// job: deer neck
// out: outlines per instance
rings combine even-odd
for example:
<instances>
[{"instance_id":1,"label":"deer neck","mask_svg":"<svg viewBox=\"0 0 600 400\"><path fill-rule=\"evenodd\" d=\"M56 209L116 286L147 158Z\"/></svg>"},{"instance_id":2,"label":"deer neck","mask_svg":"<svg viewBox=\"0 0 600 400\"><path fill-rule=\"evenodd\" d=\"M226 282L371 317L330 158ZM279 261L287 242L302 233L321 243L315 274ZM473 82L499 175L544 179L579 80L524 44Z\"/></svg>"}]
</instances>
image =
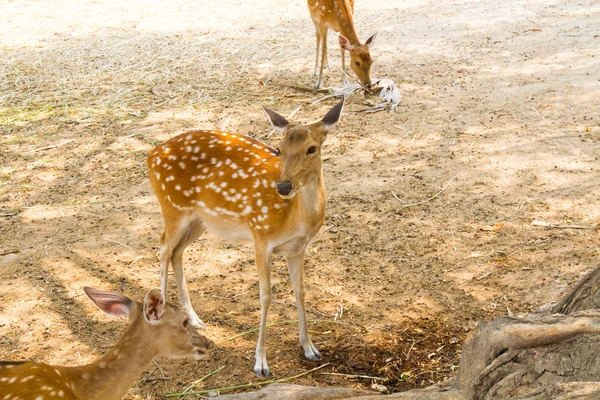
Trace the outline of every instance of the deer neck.
<instances>
[{"instance_id":1,"label":"deer neck","mask_svg":"<svg viewBox=\"0 0 600 400\"><path fill-rule=\"evenodd\" d=\"M100 399L106 400L121 399L133 385L147 367L159 353L152 342L148 337L148 328L140 309L138 314L129 327L112 349L94 363L79 367L65 368L65 372L74 384L73 391L82 398L93 400Z\"/></svg>"},{"instance_id":2,"label":"deer neck","mask_svg":"<svg viewBox=\"0 0 600 400\"><path fill-rule=\"evenodd\" d=\"M343 0L338 2L338 7L340 8L340 12L341 13L337 14L338 19L339 33L348 39L352 45L361 45L357 35L354 27L353 20L352 10L347 0Z\"/></svg>"},{"instance_id":3,"label":"deer neck","mask_svg":"<svg viewBox=\"0 0 600 400\"><path fill-rule=\"evenodd\" d=\"M318 225L320 227L323 221L325 209L325 190L322 170L320 170L310 180L306 182L298 192L296 196L300 213L304 221L311 221L310 225Z\"/></svg>"}]
</instances>

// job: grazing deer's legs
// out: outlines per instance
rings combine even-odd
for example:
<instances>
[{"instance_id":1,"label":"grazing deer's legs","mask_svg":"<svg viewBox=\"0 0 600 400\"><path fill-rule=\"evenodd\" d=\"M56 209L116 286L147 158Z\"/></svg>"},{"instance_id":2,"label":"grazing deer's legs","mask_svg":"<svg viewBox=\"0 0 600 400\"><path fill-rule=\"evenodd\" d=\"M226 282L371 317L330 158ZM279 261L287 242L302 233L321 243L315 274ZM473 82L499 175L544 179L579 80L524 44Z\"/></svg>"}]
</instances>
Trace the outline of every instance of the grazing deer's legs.
<instances>
[{"instance_id":1,"label":"grazing deer's legs","mask_svg":"<svg viewBox=\"0 0 600 400\"><path fill-rule=\"evenodd\" d=\"M321 26L320 32L321 40L321 62L319 72L318 82L315 86L316 89L320 89L321 87L323 75L323 70L326 62L327 56L327 38L328 30L327 26Z\"/></svg>"},{"instance_id":2,"label":"grazing deer's legs","mask_svg":"<svg viewBox=\"0 0 600 400\"><path fill-rule=\"evenodd\" d=\"M160 239L160 260L161 282L161 294L166 298L168 286L167 282L168 278L169 263L172 263L183 311L188 313L192 326L199 328L205 328L206 326L197 315L193 309L189 297L187 286L183 275L182 258L182 254L185 248L201 235L205 229L201 220L194 219L186 228L182 228L183 218L179 222L167 226L163 232Z\"/></svg>"},{"instance_id":3,"label":"grazing deer's legs","mask_svg":"<svg viewBox=\"0 0 600 400\"><path fill-rule=\"evenodd\" d=\"M319 69L319 52L321 43L321 39L319 26L318 23L313 20L314 26L315 24L316 38L316 51L315 66L313 76L317 76Z\"/></svg>"},{"instance_id":4,"label":"grazing deer's legs","mask_svg":"<svg viewBox=\"0 0 600 400\"><path fill-rule=\"evenodd\" d=\"M195 218L189 225L173 251L171 259L179 293L182 306L182 310L188 314L190 318L190 323L197 328L206 328L206 326L203 322L197 315L192 306L183 271L182 259L183 251L201 235L206 229L201 220Z\"/></svg>"},{"instance_id":5,"label":"grazing deer's legs","mask_svg":"<svg viewBox=\"0 0 600 400\"><path fill-rule=\"evenodd\" d=\"M160 265L160 271L161 279L160 286L161 292L163 297L166 298L167 291L167 287L169 264L171 256L170 252L168 251L168 247L166 239L166 232L167 228L165 228L162 233L160 237L160 251L159 255Z\"/></svg>"},{"instance_id":6,"label":"grazing deer's legs","mask_svg":"<svg viewBox=\"0 0 600 400\"><path fill-rule=\"evenodd\" d=\"M304 261L304 250L300 254L287 257L288 267L289 272L293 289L295 295L298 315L300 343L304 350L305 357L313 362L321 359L321 355L311 341L308 331L305 308L305 296L303 279Z\"/></svg>"},{"instance_id":7,"label":"grazing deer's legs","mask_svg":"<svg viewBox=\"0 0 600 400\"><path fill-rule=\"evenodd\" d=\"M260 296L260 304L261 308L259 334L256 350L254 372L258 376L263 376L268 377L270 373L266 357L266 329L268 312L272 299L272 294L270 278L271 250L267 249L266 244L255 242L255 256L258 273Z\"/></svg>"},{"instance_id":8,"label":"grazing deer's legs","mask_svg":"<svg viewBox=\"0 0 600 400\"><path fill-rule=\"evenodd\" d=\"M345 62L345 51L341 46L340 48L341 54L342 72L342 80L343 84L347 84L348 83L346 71Z\"/></svg>"}]
</instances>

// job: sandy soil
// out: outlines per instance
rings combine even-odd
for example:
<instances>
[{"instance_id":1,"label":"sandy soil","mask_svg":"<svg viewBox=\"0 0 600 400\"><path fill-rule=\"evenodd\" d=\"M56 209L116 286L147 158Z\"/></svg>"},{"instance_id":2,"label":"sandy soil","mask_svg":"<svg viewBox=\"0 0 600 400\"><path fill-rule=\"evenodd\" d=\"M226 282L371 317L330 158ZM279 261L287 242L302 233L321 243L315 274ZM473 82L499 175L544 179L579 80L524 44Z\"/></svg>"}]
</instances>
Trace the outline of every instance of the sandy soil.
<instances>
[{"instance_id":1,"label":"sandy soil","mask_svg":"<svg viewBox=\"0 0 600 400\"><path fill-rule=\"evenodd\" d=\"M501 314L527 312L559 298L583 274L598 265L600 232L590 227L600 222L600 37L598 33L600 2L588 0L389 1L359 0L354 23L362 40L378 31L372 75L397 81L404 97L396 113L364 113L375 100L356 95L350 97L341 122L328 139L323 151L328 203L326 223L307 253L305 282L312 335L328 366L294 383L369 388L375 380L334 375L330 373L372 375L391 391L405 390L452 377L460 359L461 344L477 324ZM193 1L3 1L0 12L0 359L31 359L56 364L85 364L113 345L126 323L102 316L80 290L85 284L120 291L139 299L159 284L157 250L163 220L146 178L145 156L154 145L192 127L224 128L275 143L277 139L262 114L261 103L286 115L302 104L293 120L307 122L321 117L336 100L309 104L323 94L313 93L314 30L304 3L290 0L197 2ZM225 242L207 233L184 254L184 262L193 304L208 327L204 333L219 344L209 359L198 362L159 359L143 376L168 380L139 380L127 398L153 398L180 390L219 366L225 368L199 385L203 389L262 381L252 375L255 333L227 340L258 325L258 288L251 245ZM319 365L305 360L297 343L297 325L289 322L268 329L268 362L276 378L295 375ZM296 319L286 265L276 257L273 270L274 303L270 312L270 322ZM331 70L326 71L325 86L340 84L339 59L333 34L329 37ZM549 228L532 225L533 220L587 229ZM178 302L173 278L169 301Z\"/></svg>"}]
</instances>

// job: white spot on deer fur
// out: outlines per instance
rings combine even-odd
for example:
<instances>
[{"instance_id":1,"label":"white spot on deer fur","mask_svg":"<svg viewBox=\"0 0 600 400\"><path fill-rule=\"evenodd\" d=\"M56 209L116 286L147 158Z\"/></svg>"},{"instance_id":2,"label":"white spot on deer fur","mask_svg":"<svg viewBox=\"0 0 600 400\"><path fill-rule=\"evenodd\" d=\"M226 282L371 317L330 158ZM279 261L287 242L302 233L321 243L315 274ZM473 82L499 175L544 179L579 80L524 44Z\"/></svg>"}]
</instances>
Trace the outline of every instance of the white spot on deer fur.
<instances>
[{"instance_id":1,"label":"white spot on deer fur","mask_svg":"<svg viewBox=\"0 0 600 400\"><path fill-rule=\"evenodd\" d=\"M224 176L224 172L223 171L219 171L218 174L220 176Z\"/></svg>"},{"instance_id":2,"label":"white spot on deer fur","mask_svg":"<svg viewBox=\"0 0 600 400\"><path fill-rule=\"evenodd\" d=\"M265 188L268 188L268 183L266 179L264 179L263 178L262 183Z\"/></svg>"},{"instance_id":3,"label":"white spot on deer fur","mask_svg":"<svg viewBox=\"0 0 600 400\"><path fill-rule=\"evenodd\" d=\"M16 381L17 377L14 377L8 380L9 383L14 383Z\"/></svg>"},{"instance_id":4,"label":"white spot on deer fur","mask_svg":"<svg viewBox=\"0 0 600 400\"><path fill-rule=\"evenodd\" d=\"M264 227L263 225L263 229L268 230L269 229L269 225L265 225Z\"/></svg>"},{"instance_id":5,"label":"white spot on deer fur","mask_svg":"<svg viewBox=\"0 0 600 400\"><path fill-rule=\"evenodd\" d=\"M209 169L210 168L206 167L202 169L203 174L204 173L208 173Z\"/></svg>"},{"instance_id":6,"label":"white spot on deer fur","mask_svg":"<svg viewBox=\"0 0 600 400\"><path fill-rule=\"evenodd\" d=\"M281 206L279 205L281 204L275 203L274 206L275 209L280 209Z\"/></svg>"},{"instance_id":7,"label":"white spot on deer fur","mask_svg":"<svg viewBox=\"0 0 600 400\"><path fill-rule=\"evenodd\" d=\"M166 188L164 184L165 183L161 184L161 188L163 191L167 189Z\"/></svg>"},{"instance_id":8,"label":"white spot on deer fur","mask_svg":"<svg viewBox=\"0 0 600 400\"><path fill-rule=\"evenodd\" d=\"M172 168L172 166L171 165L167 165L165 168L168 170L171 170Z\"/></svg>"},{"instance_id":9,"label":"white spot on deer fur","mask_svg":"<svg viewBox=\"0 0 600 400\"><path fill-rule=\"evenodd\" d=\"M242 194L243 193L247 193L248 189L245 187L241 189Z\"/></svg>"},{"instance_id":10,"label":"white spot on deer fur","mask_svg":"<svg viewBox=\"0 0 600 400\"><path fill-rule=\"evenodd\" d=\"M211 158L210 162L211 164L215 164L217 163L217 159L213 157L214 158Z\"/></svg>"},{"instance_id":11,"label":"white spot on deer fur","mask_svg":"<svg viewBox=\"0 0 600 400\"><path fill-rule=\"evenodd\" d=\"M39 396L37 396L35 400L42 400L45 398L41 395Z\"/></svg>"},{"instance_id":12,"label":"white spot on deer fur","mask_svg":"<svg viewBox=\"0 0 600 400\"><path fill-rule=\"evenodd\" d=\"M189 133L186 137L186 140L191 140L192 139L192 135L190 134Z\"/></svg>"},{"instance_id":13,"label":"white spot on deer fur","mask_svg":"<svg viewBox=\"0 0 600 400\"><path fill-rule=\"evenodd\" d=\"M232 179L235 179L239 176L238 175L237 173L233 173L231 176Z\"/></svg>"},{"instance_id":14,"label":"white spot on deer fur","mask_svg":"<svg viewBox=\"0 0 600 400\"><path fill-rule=\"evenodd\" d=\"M186 165L182 162L179 162L179 165L181 169L186 169Z\"/></svg>"},{"instance_id":15,"label":"white spot on deer fur","mask_svg":"<svg viewBox=\"0 0 600 400\"><path fill-rule=\"evenodd\" d=\"M33 377L35 376L32 375L22 378L20 382L27 382L29 380L35 378Z\"/></svg>"},{"instance_id":16,"label":"white spot on deer fur","mask_svg":"<svg viewBox=\"0 0 600 400\"><path fill-rule=\"evenodd\" d=\"M229 146L225 147L226 152L227 151L230 151L232 148Z\"/></svg>"},{"instance_id":17,"label":"white spot on deer fur","mask_svg":"<svg viewBox=\"0 0 600 400\"><path fill-rule=\"evenodd\" d=\"M195 192L198 193L201 191L201 188L197 186L196 188L195 186Z\"/></svg>"},{"instance_id":18,"label":"white spot on deer fur","mask_svg":"<svg viewBox=\"0 0 600 400\"><path fill-rule=\"evenodd\" d=\"M270 185L271 188L275 188L276 186L276 182L274 181L272 181Z\"/></svg>"},{"instance_id":19,"label":"white spot on deer fur","mask_svg":"<svg viewBox=\"0 0 600 400\"><path fill-rule=\"evenodd\" d=\"M9 379L6 377L2 377L1 379L0 377L0 382L4 382Z\"/></svg>"},{"instance_id":20,"label":"white spot on deer fur","mask_svg":"<svg viewBox=\"0 0 600 400\"><path fill-rule=\"evenodd\" d=\"M252 207L250 205L246 205L246 206L242 212L241 215L246 215L252 212Z\"/></svg>"},{"instance_id":21,"label":"white spot on deer fur","mask_svg":"<svg viewBox=\"0 0 600 400\"><path fill-rule=\"evenodd\" d=\"M261 209L261 211L264 213L262 214L267 214L269 209L268 208L267 206L263 206Z\"/></svg>"},{"instance_id":22,"label":"white spot on deer fur","mask_svg":"<svg viewBox=\"0 0 600 400\"><path fill-rule=\"evenodd\" d=\"M155 160L155 162L157 166L161 164L162 161L160 157L156 157Z\"/></svg>"},{"instance_id":23,"label":"white spot on deer fur","mask_svg":"<svg viewBox=\"0 0 600 400\"><path fill-rule=\"evenodd\" d=\"M194 153L198 153L200 150L200 146L195 146L193 150Z\"/></svg>"},{"instance_id":24,"label":"white spot on deer fur","mask_svg":"<svg viewBox=\"0 0 600 400\"><path fill-rule=\"evenodd\" d=\"M259 206L259 208L262 204L262 199L258 199L256 202L257 206Z\"/></svg>"},{"instance_id":25,"label":"white spot on deer fur","mask_svg":"<svg viewBox=\"0 0 600 400\"><path fill-rule=\"evenodd\" d=\"M173 155L171 155L167 158L170 160L174 160L173 161L177 160L177 156Z\"/></svg>"},{"instance_id":26,"label":"white spot on deer fur","mask_svg":"<svg viewBox=\"0 0 600 400\"><path fill-rule=\"evenodd\" d=\"M164 180L167 182L173 181L175 178L172 174L171 176L169 176Z\"/></svg>"},{"instance_id":27,"label":"white spot on deer fur","mask_svg":"<svg viewBox=\"0 0 600 400\"><path fill-rule=\"evenodd\" d=\"M192 152L192 147L188 145L189 146L186 146L185 150L188 152Z\"/></svg>"},{"instance_id":28,"label":"white spot on deer fur","mask_svg":"<svg viewBox=\"0 0 600 400\"><path fill-rule=\"evenodd\" d=\"M192 156L191 159L193 161L199 161L199 158L195 156Z\"/></svg>"},{"instance_id":29,"label":"white spot on deer fur","mask_svg":"<svg viewBox=\"0 0 600 400\"><path fill-rule=\"evenodd\" d=\"M62 397L64 396L64 391L62 390L61 389L58 393L59 396Z\"/></svg>"},{"instance_id":30,"label":"white spot on deer fur","mask_svg":"<svg viewBox=\"0 0 600 400\"><path fill-rule=\"evenodd\" d=\"M222 183L221 181L220 187L225 188L227 186L227 182L223 181Z\"/></svg>"},{"instance_id":31,"label":"white spot on deer fur","mask_svg":"<svg viewBox=\"0 0 600 400\"><path fill-rule=\"evenodd\" d=\"M223 164L222 161L219 161L215 166L216 168L220 168L222 165Z\"/></svg>"},{"instance_id":32,"label":"white spot on deer fur","mask_svg":"<svg viewBox=\"0 0 600 400\"><path fill-rule=\"evenodd\" d=\"M201 153L200 158L204 160L206 157L206 153Z\"/></svg>"}]
</instances>

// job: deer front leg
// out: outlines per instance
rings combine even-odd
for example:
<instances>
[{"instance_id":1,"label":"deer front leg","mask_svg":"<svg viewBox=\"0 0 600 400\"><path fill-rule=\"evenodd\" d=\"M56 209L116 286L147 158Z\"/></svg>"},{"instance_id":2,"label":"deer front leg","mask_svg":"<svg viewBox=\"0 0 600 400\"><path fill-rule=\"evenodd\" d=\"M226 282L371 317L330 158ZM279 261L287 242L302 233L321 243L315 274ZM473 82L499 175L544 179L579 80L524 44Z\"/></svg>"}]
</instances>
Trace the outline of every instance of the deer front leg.
<instances>
[{"instance_id":1,"label":"deer front leg","mask_svg":"<svg viewBox=\"0 0 600 400\"><path fill-rule=\"evenodd\" d=\"M298 315L300 344L303 348L305 357L312 361L318 361L322 357L312 342L309 335L308 331L305 308L305 296L303 279L304 261L304 250L301 253L296 255L287 257L288 267L289 272L293 289L295 295Z\"/></svg>"},{"instance_id":2,"label":"deer front leg","mask_svg":"<svg viewBox=\"0 0 600 400\"><path fill-rule=\"evenodd\" d=\"M345 65L345 51L341 46L340 48L341 54L342 74L342 81L344 85L348 83L347 75Z\"/></svg>"},{"instance_id":3,"label":"deer front leg","mask_svg":"<svg viewBox=\"0 0 600 400\"><path fill-rule=\"evenodd\" d=\"M270 281L270 273L271 253L264 244L255 243L255 256L258 273L260 296L260 304L261 308L259 333L255 356L254 374L258 376L268 377L270 373L266 357L266 329L268 312L272 299L272 293Z\"/></svg>"}]
</instances>

